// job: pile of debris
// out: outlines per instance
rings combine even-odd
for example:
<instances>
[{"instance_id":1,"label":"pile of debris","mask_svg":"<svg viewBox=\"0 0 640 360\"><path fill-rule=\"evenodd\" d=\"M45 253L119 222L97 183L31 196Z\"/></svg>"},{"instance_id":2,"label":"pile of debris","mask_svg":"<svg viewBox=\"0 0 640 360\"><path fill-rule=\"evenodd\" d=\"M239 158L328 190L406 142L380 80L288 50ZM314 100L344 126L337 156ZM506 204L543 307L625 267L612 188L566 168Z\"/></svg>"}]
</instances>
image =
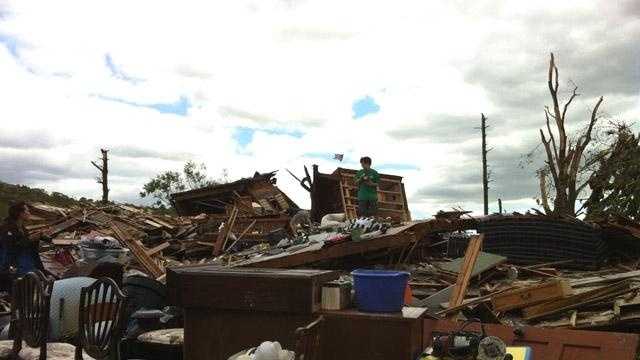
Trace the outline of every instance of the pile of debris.
<instances>
[{"instance_id":1,"label":"pile of debris","mask_svg":"<svg viewBox=\"0 0 640 360\"><path fill-rule=\"evenodd\" d=\"M574 260L563 260L526 266L512 263L507 257L480 251L483 235L471 238L465 256L449 261L438 259L415 265L412 270L411 284L415 298L413 305L427 307L432 315L439 318L477 318L483 322L507 325L516 327L525 325L559 328L610 330L623 331L640 324L640 262L616 265L596 271L577 270Z\"/></svg>"}]
</instances>

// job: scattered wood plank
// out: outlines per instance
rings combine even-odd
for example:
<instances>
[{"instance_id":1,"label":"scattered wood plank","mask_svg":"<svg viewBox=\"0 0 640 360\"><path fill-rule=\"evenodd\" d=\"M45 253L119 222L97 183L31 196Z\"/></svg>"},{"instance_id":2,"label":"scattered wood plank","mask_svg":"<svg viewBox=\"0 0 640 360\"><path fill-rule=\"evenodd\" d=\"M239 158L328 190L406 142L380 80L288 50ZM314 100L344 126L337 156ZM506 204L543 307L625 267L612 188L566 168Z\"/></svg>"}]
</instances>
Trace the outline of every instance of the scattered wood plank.
<instances>
[{"instance_id":1,"label":"scattered wood plank","mask_svg":"<svg viewBox=\"0 0 640 360\"><path fill-rule=\"evenodd\" d=\"M512 288L507 288L502 290L501 290L494 293L475 298L466 300L460 305L454 307L450 307L447 303L447 309L437 312L437 315L445 315L457 312L467 307L490 301L491 297L509 290Z\"/></svg>"},{"instance_id":2,"label":"scattered wood plank","mask_svg":"<svg viewBox=\"0 0 640 360\"><path fill-rule=\"evenodd\" d=\"M57 235L62 232L79 224L81 221L75 218L71 218L52 227L47 231L46 230L46 235L50 237Z\"/></svg>"},{"instance_id":3,"label":"scattered wood plank","mask_svg":"<svg viewBox=\"0 0 640 360\"><path fill-rule=\"evenodd\" d=\"M558 279L535 285L498 294L491 297L492 306L495 311L502 312L510 310L522 308L544 302L566 297L572 295L572 289L566 280L562 280Z\"/></svg>"},{"instance_id":4,"label":"scattered wood plank","mask_svg":"<svg viewBox=\"0 0 640 360\"><path fill-rule=\"evenodd\" d=\"M637 271L633 271L608 275L598 276L580 279L572 280L570 283L572 287L592 286L590 285L609 283L631 278L638 277L640 278L640 270L635 270Z\"/></svg>"},{"instance_id":5,"label":"scattered wood plank","mask_svg":"<svg viewBox=\"0 0 640 360\"><path fill-rule=\"evenodd\" d=\"M630 280L624 280L612 285L577 294L564 298L527 307L523 310L524 320L532 320L542 318L551 315L570 310L579 308L588 305L611 299L634 290L631 286Z\"/></svg>"},{"instance_id":6,"label":"scattered wood plank","mask_svg":"<svg viewBox=\"0 0 640 360\"><path fill-rule=\"evenodd\" d=\"M480 252L484 235L482 235L472 237L465 253L464 261L457 280L454 286L450 301L449 300L450 307L455 307L461 305L464 300L469 282L477 259Z\"/></svg>"},{"instance_id":7,"label":"scattered wood plank","mask_svg":"<svg viewBox=\"0 0 640 360\"><path fill-rule=\"evenodd\" d=\"M251 229L255 225L257 221L255 220L253 220L234 242L229 246L229 249L233 248L235 244L243 238Z\"/></svg>"},{"instance_id":8,"label":"scattered wood plank","mask_svg":"<svg viewBox=\"0 0 640 360\"><path fill-rule=\"evenodd\" d=\"M146 250L146 254L149 256L152 256L156 254L169 247L170 245L170 243L169 242L165 242L148 250Z\"/></svg>"},{"instance_id":9,"label":"scattered wood plank","mask_svg":"<svg viewBox=\"0 0 640 360\"><path fill-rule=\"evenodd\" d=\"M170 230L174 230L174 226L160 219L156 216L153 216L149 215L146 217L150 219L154 222Z\"/></svg>"},{"instance_id":10,"label":"scattered wood plank","mask_svg":"<svg viewBox=\"0 0 640 360\"><path fill-rule=\"evenodd\" d=\"M224 224L223 227L219 233L213 250L213 255L217 256L221 254L225 244L232 229L235 223L238 213L238 208L234 206L231 211L230 215L228 219Z\"/></svg>"},{"instance_id":11,"label":"scattered wood plank","mask_svg":"<svg viewBox=\"0 0 640 360\"><path fill-rule=\"evenodd\" d=\"M78 245L80 241L80 239L59 239L57 238L52 240L52 244L58 246L71 246Z\"/></svg>"},{"instance_id":12,"label":"scattered wood plank","mask_svg":"<svg viewBox=\"0 0 640 360\"><path fill-rule=\"evenodd\" d=\"M126 232L121 224L116 221L111 221L110 226L113 231L116 238L126 247L130 249L136 259L145 270L155 278L161 277L164 273L164 270L146 253L146 249L142 246Z\"/></svg>"}]
</instances>

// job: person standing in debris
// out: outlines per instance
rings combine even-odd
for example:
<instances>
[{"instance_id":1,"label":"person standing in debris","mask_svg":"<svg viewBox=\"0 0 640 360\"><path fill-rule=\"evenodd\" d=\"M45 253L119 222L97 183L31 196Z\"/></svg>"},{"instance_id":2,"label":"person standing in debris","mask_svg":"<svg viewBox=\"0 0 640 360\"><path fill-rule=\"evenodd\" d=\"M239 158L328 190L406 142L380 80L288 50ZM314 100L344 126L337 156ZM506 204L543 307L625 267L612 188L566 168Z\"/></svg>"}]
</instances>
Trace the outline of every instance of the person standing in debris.
<instances>
[{"instance_id":1,"label":"person standing in debris","mask_svg":"<svg viewBox=\"0 0 640 360\"><path fill-rule=\"evenodd\" d=\"M358 187L357 199L358 201L358 217L372 217L376 216L377 210L377 204L378 200L377 195L377 187L379 182L380 176L375 170L371 168L372 161L370 157L366 156L360 159L360 163L363 168L357 172L355 176L355 180Z\"/></svg>"},{"instance_id":2,"label":"person standing in debris","mask_svg":"<svg viewBox=\"0 0 640 360\"><path fill-rule=\"evenodd\" d=\"M11 268L15 268L16 274L20 276L32 271L37 270L44 271L44 267L39 255L39 241L36 239L31 239L25 227L24 223L30 216L29 208L25 202L18 202L10 206L8 216L0 226L0 270L4 273L8 274Z\"/></svg>"}]
</instances>

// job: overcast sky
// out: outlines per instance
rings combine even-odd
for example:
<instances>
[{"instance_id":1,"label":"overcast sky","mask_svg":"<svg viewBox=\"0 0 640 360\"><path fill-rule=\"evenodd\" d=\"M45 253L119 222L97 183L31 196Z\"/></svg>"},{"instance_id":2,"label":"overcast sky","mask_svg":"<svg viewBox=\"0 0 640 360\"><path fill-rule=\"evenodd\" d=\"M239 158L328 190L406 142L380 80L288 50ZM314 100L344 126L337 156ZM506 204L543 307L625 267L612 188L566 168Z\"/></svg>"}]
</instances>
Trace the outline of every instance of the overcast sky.
<instances>
[{"instance_id":1,"label":"overcast sky","mask_svg":"<svg viewBox=\"0 0 640 360\"><path fill-rule=\"evenodd\" d=\"M32 185L77 196L100 198L102 189L95 182L96 170L90 165L102 146L111 150L111 196L114 200L139 202L138 193L147 179L164 170L178 170L187 159L205 163L214 178L226 167L231 179L280 168L279 184L300 206L309 206L308 194L284 171L285 167L301 175L303 165L317 163L323 172L332 172L337 166L356 167L360 155L370 155L379 172L403 175L413 217L424 217L455 205L480 212L482 199L479 124L481 111L489 117L490 162L494 180L489 194L493 209L499 196L508 210L525 210L533 206L537 190L533 167L519 168L521 156L537 146L544 105L549 103L546 81L549 52L556 53L562 87L575 81L581 94L567 120L576 126L586 120L597 96L604 95L603 112L611 118L635 122L640 114L640 1L438 1L270 0L188 1L62 1L0 0L0 181ZM331 159L335 153L346 154L343 163Z\"/></svg>"}]
</instances>

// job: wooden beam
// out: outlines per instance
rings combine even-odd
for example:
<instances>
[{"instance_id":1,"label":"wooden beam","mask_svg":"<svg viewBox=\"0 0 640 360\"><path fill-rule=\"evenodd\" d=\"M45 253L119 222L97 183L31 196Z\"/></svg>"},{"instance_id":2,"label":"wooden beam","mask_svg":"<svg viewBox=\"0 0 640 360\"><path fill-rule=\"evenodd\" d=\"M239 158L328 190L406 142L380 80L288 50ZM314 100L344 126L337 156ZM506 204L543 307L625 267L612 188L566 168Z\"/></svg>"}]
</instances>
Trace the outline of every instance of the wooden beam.
<instances>
[{"instance_id":1,"label":"wooden beam","mask_svg":"<svg viewBox=\"0 0 640 360\"><path fill-rule=\"evenodd\" d=\"M109 224L116 238L126 247L130 249L136 259L145 270L155 278L161 277L164 273L164 270L146 253L146 249L142 246L123 229L121 223L114 221Z\"/></svg>"},{"instance_id":2,"label":"wooden beam","mask_svg":"<svg viewBox=\"0 0 640 360\"><path fill-rule=\"evenodd\" d=\"M524 320L531 320L540 318L581 307L581 306L588 305L611 299L634 290L631 286L630 280L624 280L618 283L564 298L528 307L523 310Z\"/></svg>"},{"instance_id":3,"label":"wooden beam","mask_svg":"<svg viewBox=\"0 0 640 360\"><path fill-rule=\"evenodd\" d=\"M148 256L152 256L156 254L169 247L170 245L170 243L169 242L165 242L151 249L145 251Z\"/></svg>"},{"instance_id":4,"label":"wooden beam","mask_svg":"<svg viewBox=\"0 0 640 360\"><path fill-rule=\"evenodd\" d=\"M608 275L598 276L586 278L571 280L570 283L573 287L579 287L614 282L622 280L636 277L640 277L640 270L633 271L627 272Z\"/></svg>"},{"instance_id":5,"label":"wooden beam","mask_svg":"<svg viewBox=\"0 0 640 360\"><path fill-rule=\"evenodd\" d=\"M566 297L572 295L572 289L566 280L562 280L558 279L539 284L518 289L492 296L491 300L494 310L498 312L502 312L534 305L540 303Z\"/></svg>"},{"instance_id":6,"label":"wooden beam","mask_svg":"<svg viewBox=\"0 0 640 360\"><path fill-rule=\"evenodd\" d=\"M228 239L229 234L234 226L238 213L238 208L234 206L231 211L230 215L226 222L224 223L223 227L219 233L213 250L213 255L217 256L221 254Z\"/></svg>"},{"instance_id":7,"label":"wooden beam","mask_svg":"<svg viewBox=\"0 0 640 360\"><path fill-rule=\"evenodd\" d=\"M462 304L464 300L469 282L477 259L480 252L484 236L482 233L481 235L472 237L466 250L463 264L455 285L449 302L449 307L456 307Z\"/></svg>"}]
</instances>

